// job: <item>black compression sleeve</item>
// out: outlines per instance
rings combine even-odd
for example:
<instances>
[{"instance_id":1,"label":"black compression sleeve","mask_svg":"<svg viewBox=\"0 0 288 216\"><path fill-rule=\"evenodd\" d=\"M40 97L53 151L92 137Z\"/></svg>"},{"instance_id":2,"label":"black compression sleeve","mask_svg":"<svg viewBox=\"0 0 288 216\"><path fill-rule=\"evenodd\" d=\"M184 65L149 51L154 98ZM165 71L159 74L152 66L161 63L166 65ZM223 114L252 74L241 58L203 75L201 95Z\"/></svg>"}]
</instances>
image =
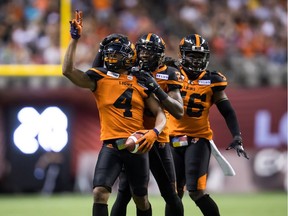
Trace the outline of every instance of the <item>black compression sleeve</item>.
<instances>
[{"instance_id":1,"label":"black compression sleeve","mask_svg":"<svg viewBox=\"0 0 288 216\"><path fill-rule=\"evenodd\" d=\"M103 56L103 52L101 51L97 53L93 62L92 67L103 67L104 65Z\"/></svg>"},{"instance_id":2,"label":"black compression sleeve","mask_svg":"<svg viewBox=\"0 0 288 216\"><path fill-rule=\"evenodd\" d=\"M155 92L154 92L157 98L161 101L165 100L168 96L161 88L160 86L159 88L157 88Z\"/></svg>"},{"instance_id":3,"label":"black compression sleeve","mask_svg":"<svg viewBox=\"0 0 288 216\"><path fill-rule=\"evenodd\" d=\"M230 131L233 136L233 137L237 135L241 135L239 126L236 114L229 100L225 100L218 102L216 105L219 111L224 118L228 127Z\"/></svg>"}]
</instances>

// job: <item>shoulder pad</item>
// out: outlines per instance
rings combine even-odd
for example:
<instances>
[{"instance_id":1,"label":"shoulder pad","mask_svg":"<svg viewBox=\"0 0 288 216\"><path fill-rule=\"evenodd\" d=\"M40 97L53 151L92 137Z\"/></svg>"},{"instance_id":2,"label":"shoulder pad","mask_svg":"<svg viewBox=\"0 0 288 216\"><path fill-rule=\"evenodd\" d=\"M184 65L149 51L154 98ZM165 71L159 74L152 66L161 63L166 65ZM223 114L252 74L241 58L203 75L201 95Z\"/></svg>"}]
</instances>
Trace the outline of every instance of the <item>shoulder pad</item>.
<instances>
[{"instance_id":1,"label":"shoulder pad","mask_svg":"<svg viewBox=\"0 0 288 216\"><path fill-rule=\"evenodd\" d=\"M206 76L208 75L209 76L212 83L225 82L227 82L227 80L225 76L220 72L216 71L208 71L207 69L205 77Z\"/></svg>"},{"instance_id":2,"label":"shoulder pad","mask_svg":"<svg viewBox=\"0 0 288 216\"><path fill-rule=\"evenodd\" d=\"M107 74L107 70L104 68L91 68L87 71L86 72L86 73L90 78L94 80L98 80L102 78Z\"/></svg>"},{"instance_id":3,"label":"shoulder pad","mask_svg":"<svg viewBox=\"0 0 288 216\"><path fill-rule=\"evenodd\" d=\"M177 68L180 66L180 62L175 59L174 59L171 57L165 57L163 63L168 66L172 67Z\"/></svg>"}]
</instances>

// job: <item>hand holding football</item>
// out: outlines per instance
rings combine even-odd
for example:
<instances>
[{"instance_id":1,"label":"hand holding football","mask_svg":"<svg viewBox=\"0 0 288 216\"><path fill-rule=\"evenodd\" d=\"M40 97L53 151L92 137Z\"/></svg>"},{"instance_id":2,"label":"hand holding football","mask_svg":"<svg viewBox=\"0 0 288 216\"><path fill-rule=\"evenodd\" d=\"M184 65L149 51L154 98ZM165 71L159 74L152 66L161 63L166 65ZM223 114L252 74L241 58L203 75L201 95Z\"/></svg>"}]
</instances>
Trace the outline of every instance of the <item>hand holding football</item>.
<instances>
[{"instance_id":1,"label":"hand holding football","mask_svg":"<svg viewBox=\"0 0 288 216\"><path fill-rule=\"evenodd\" d=\"M140 153L142 152L138 152L138 150L139 144L136 144L137 140L141 138L144 134L139 132L136 132L134 133L130 136L128 138L125 143L126 149L132 153Z\"/></svg>"}]
</instances>

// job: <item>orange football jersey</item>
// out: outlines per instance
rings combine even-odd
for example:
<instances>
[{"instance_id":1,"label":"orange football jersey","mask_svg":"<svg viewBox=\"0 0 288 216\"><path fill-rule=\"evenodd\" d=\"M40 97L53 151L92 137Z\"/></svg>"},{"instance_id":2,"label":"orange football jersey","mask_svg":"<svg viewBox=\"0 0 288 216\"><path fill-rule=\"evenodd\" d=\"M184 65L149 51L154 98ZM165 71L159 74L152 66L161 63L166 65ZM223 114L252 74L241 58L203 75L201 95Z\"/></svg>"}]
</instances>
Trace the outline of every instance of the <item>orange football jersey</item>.
<instances>
[{"instance_id":1,"label":"orange football jersey","mask_svg":"<svg viewBox=\"0 0 288 216\"><path fill-rule=\"evenodd\" d=\"M123 138L129 137L133 133L138 130L144 129L143 124L143 116L145 104L143 99L148 97L144 87L140 86L137 82L137 79L131 75L124 75L108 71L104 68L92 68L86 72L88 76L96 82L96 89L93 93L99 112L100 122L101 128L100 139L103 140Z\"/></svg>"},{"instance_id":2,"label":"orange football jersey","mask_svg":"<svg viewBox=\"0 0 288 216\"><path fill-rule=\"evenodd\" d=\"M175 89L181 89L182 85L182 84L181 80L180 82L177 76L177 71L179 74L179 71L175 68L164 65L152 73L154 78L163 90L167 93L172 90ZM149 110L145 110L144 121L144 126L146 129L150 129L154 127L155 123L155 118ZM159 142L169 142L169 131L167 123L165 127L163 130L160 134L157 140ZM168 120L169 113L168 112L164 110L164 111Z\"/></svg>"},{"instance_id":3,"label":"orange football jersey","mask_svg":"<svg viewBox=\"0 0 288 216\"><path fill-rule=\"evenodd\" d=\"M213 133L210 127L209 116L209 111L211 106L213 105L212 98L214 92L224 90L227 85L227 81L225 76L218 72L203 71L200 75L197 80L189 80L183 69L179 68L182 74L183 82L183 86L181 90L181 95L183 99L184 109L184 115L179 121L170 115L168 122L169 131L171 136L180 136L185 135L193 137L201 138L212 139Z\"/></svg>"}]
</instances>

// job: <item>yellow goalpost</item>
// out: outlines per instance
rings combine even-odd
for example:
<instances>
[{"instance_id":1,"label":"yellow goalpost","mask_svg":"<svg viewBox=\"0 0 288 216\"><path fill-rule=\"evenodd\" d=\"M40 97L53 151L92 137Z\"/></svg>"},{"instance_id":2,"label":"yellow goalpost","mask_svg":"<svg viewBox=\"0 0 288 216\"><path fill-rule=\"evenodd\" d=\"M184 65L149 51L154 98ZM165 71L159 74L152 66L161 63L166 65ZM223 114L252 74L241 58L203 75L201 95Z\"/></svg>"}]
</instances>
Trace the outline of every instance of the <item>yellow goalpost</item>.
<instances>
[{"instance_id":1,"label":"yellow goalpost","mask_svg":"<svg viewBox=\"0 0 288 216\"><path fill-rule=\"evenodd\" d=\"M27 64L20 65L6 64L0 65L0 76L61 76L62 74L62 68L61 64L58 65L36 64L38 65L32 64L31 65ZM65 49L68 45L70 37L69 36L69 23L71 12L71 4L70 0L60 0L60 45L61 59L61 63L63 62L64 55Z\"/></svg>"}]
</instances>

